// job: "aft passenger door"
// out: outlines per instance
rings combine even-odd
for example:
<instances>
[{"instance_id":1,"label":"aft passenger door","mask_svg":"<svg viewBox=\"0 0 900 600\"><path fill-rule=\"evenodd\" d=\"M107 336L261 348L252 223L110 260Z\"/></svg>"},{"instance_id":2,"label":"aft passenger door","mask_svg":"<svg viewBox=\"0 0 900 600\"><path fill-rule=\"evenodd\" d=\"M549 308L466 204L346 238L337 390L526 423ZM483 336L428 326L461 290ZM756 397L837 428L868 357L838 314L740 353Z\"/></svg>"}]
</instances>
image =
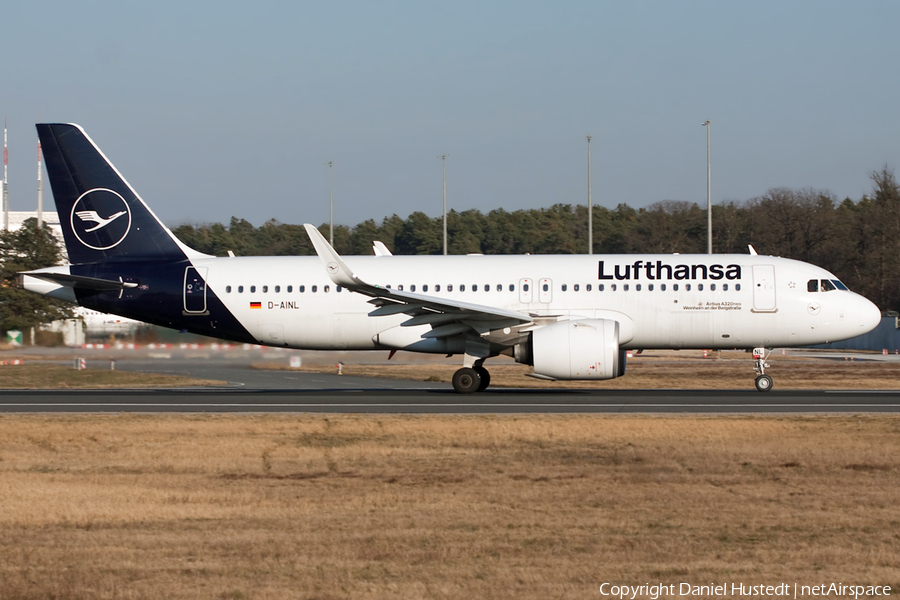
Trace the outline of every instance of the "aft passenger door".
<instances>
[{"instance_id":1,"label":"aft passenger door","mask_svg":"<svg viewBox=\"0 0 900 600\"><path fill-rule=\"evenodd\" d=\"M186 268L185 273L183 292L184 314L189 315L201 315L207 313L206 298L206 285L205 280L208 268L196 268L191 266Z\"/></svg>"}]
</instances>

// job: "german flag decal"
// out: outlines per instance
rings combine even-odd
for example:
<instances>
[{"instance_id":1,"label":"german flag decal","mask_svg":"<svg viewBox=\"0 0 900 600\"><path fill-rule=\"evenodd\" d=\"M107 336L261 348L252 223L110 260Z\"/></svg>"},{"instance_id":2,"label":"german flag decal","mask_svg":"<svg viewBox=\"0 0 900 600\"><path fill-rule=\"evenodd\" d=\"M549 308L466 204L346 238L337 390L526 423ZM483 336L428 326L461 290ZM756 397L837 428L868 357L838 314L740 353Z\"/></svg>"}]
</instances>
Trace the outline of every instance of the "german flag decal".
<instances>
[{"instance_id":1,"label":"german flag decal","mask_svg":"<svg viewBox=\"0 0 900 600\"><path fill-rule=\"evenodd\" d=\"M261 309L262 307L261 302L250 302L250 308L253 309Z\"/></svg>"}]
</instances>

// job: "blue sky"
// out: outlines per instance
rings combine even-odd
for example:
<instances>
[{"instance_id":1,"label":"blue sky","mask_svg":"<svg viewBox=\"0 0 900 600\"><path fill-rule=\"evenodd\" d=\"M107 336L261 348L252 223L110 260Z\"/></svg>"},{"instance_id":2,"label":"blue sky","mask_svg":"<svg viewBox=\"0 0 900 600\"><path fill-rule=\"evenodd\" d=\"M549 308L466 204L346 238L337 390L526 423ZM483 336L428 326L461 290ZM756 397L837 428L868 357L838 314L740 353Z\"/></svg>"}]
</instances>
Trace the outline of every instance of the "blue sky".
<instances>
[{"instance_id":1,"label":"blue sky","mask_svg":"<svg viewBox=\"0 0 900 600\"><path fill-rule=\"evenodd\" d=\"M80 123L158 215L170 226L245 218L257 225L272 217L285 223L324 222L328 217L328 160L334 161L335 221L347 224L420 210L437 217L441 211L441 154L447 153L448 205L458 210L521 209L587 201L586 135L593 135L593 202L610 207L623 202L639 208L663 200L706 201L706 136L701 121L712 119L712 202L750 199L773 187L812 187L855 199L872 190L868 174L884 165L900 166L900 79L898 73L900 3L887 1L707 2L169 2L50 2L9 4L0 21L0 109L8 118L10 143L10 201L13 211L36 206L35 121Z\"/></svg>"}]
</instances>

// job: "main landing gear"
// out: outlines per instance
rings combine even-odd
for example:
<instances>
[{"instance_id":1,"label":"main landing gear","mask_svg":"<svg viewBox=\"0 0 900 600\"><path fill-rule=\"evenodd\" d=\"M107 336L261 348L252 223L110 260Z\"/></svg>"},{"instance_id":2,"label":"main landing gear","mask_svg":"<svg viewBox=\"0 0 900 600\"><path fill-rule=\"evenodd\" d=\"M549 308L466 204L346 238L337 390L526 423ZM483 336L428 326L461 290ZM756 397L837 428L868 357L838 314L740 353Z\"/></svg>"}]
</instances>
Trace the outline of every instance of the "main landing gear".
<instances>
[{"instance_id":1,"label":"main landing gear","mask_svg":"<svg viewBox=\"0 0 900 600\"><path fill-rule=\"evenodd\" d=\"M756 362L754 369L757 374L755 382L756 389L761 392L767 392L771 390L773 385L773 378L765 373L765 368L770 366L766 361L770 352L768 354L765 348L754 348L753 353L753 357Z\"/></svg>"},{"instance_id":2,"label":"main landing gear","mask_svg":"<svg viewBox=\"0 0 900 600\"><path fill-rule=\"evenodd\" d=\"M464 367L456 371L453 376L452 381L453 386L456 392L465 394L483 391L487 388L490 383L491 378L489 372L480 364L476 363L471 367Z\"/></svg>"}]
</instances>

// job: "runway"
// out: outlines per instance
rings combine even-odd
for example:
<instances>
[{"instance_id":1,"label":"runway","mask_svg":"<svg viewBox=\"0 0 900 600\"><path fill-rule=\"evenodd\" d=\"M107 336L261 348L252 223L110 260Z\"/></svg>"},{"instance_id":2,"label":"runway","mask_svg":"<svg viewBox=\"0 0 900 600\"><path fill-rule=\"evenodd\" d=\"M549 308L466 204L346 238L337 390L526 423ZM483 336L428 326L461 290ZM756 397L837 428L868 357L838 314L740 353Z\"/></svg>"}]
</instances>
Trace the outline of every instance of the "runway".
<instances>
[{"instance_id":1,"label":"runway","mask_svg":"<svg viewBox=\"0 0 900 600\"><path fill-rule=\"evenodd\" d=\"M638 413L748 414L771 413L900 413L900 395L896 392L868 392L790 391L762 394L755 391L638 391L590 391L517 389L490 390L481 394L462 396L443 388L345 388L268 390L264 389L134 390L86 391L0 391L0 413L109 413L128 412L151 413L324 413L395 414Z\"/></svg>"},{"instance_id":2,"label":"runway","mask_svg":"<svg viewBox=\"0 0 900 600\"><path fill-rule=\"evenodd\" d=\"M244 361L189 359L174 361L138 359L117 361L117 369L175 374L222 381L223 385L214 387L146 390L0 390L0 413L304 413L417 414L637 413L658 414L739 414L900 413L900 391L789 391L776 389L767 393L756 392L750 381L746 390L591 390L514 388L492 388L481 394L457 395L449 384L292 371L276 371L253 369Z\"/></svg>"}]
</instances>

